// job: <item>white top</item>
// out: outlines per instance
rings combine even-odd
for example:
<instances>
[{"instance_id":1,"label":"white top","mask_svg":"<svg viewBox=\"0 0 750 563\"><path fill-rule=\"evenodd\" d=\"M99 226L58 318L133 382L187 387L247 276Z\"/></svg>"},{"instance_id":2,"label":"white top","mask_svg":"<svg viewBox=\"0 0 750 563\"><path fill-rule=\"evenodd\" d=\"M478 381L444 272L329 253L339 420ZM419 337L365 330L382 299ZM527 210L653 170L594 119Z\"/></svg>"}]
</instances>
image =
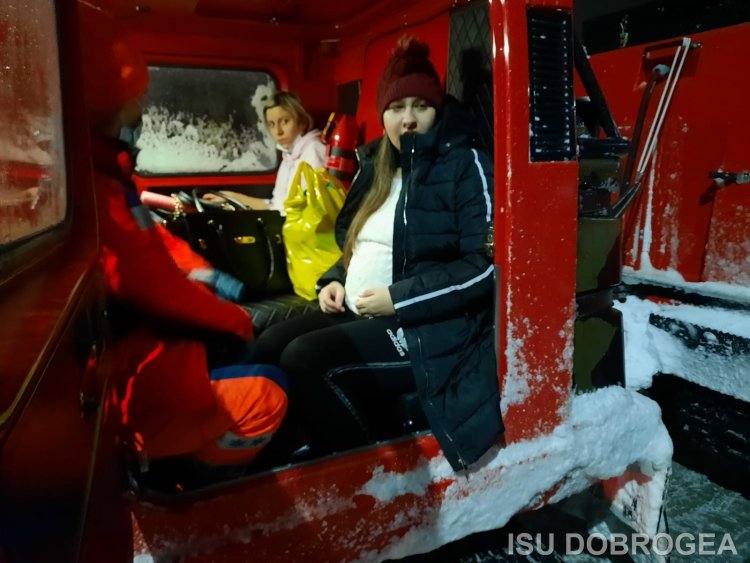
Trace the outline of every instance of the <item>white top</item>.
<instances>
[{"instance_id":1,"label":"white top","mask_svg":"<svg viewBox=\"0 0 750 563\"><path fill-rule=\"evenodd\" d=\"M282 154L282 160L278 168L274 189L269 204L269 209L278 210L284 216L284 203L288 196L293 178L300 163L304 161L311 165L314 170L326 165L326 147L320 139L321 131L314 129L303 135L298 137L288 150L277 145Z\"/></svg>"},{"instance_id":2,"label":"white top","mask_svg":"<svg viewBox=\"0 0 750 563\"><path fill-rule=\"evenodd\" d=\"M345 298L346 304L351 311L358 313L354 304L363 290L390 286L393 281L392 263L393 259L393 233L395 212L402 185L401 176L393 179L389 196L383 204L368 219L359 233L353 249L353 253L348 267L345 288Z\"/></svg>"}]
</instances>

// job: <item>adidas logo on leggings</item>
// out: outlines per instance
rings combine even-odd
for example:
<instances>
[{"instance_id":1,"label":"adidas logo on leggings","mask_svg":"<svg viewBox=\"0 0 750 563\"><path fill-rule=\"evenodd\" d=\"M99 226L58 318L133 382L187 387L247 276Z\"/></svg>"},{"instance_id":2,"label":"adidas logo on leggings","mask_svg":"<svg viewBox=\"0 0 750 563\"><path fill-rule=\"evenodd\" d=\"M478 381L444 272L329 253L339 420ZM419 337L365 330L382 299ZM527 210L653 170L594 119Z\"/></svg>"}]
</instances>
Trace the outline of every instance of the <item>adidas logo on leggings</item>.
<instances>
[{"instance_id":1,"label":"adidas logo on leggings","mask_svg":"<svg viewBox=\"0 0 750 563\"><path fill-rule=\"evenodd\" d=\"M397 351L401 357L405 357L408 350L408 346L405 339L403 329L399 327L395 335L391 329L387 329L387 333L389 337L393 343Z\"/></svg>"}]
</instances>

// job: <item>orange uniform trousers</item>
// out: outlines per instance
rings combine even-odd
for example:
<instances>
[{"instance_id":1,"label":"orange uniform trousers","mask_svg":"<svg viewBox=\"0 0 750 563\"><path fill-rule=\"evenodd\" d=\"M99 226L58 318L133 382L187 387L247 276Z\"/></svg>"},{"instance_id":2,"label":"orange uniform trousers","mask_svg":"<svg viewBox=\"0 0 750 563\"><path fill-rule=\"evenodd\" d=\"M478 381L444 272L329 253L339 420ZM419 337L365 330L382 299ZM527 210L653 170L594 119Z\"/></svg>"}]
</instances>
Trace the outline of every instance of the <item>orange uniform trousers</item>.
<instances>
[{"instance_id":1,"label":"orange uniform trousers","mask_svg":"<svg viewBox=\"0 0 750 563\"><path fill-rule=\"evenodd\" d=\"M287 384L285 375L278 367L263 365L235 365L207 370L205 346L201 342L189 340L140 339L133 335L119 343L130 358L142 357L126 382L121 407L123 421L133 438L135 448L148 459L188 454L208 464L237 464L250 462L269 441L282 422L287 408ZM139 349L146 354L133 354Z\"/></svg>"}]
</instances>

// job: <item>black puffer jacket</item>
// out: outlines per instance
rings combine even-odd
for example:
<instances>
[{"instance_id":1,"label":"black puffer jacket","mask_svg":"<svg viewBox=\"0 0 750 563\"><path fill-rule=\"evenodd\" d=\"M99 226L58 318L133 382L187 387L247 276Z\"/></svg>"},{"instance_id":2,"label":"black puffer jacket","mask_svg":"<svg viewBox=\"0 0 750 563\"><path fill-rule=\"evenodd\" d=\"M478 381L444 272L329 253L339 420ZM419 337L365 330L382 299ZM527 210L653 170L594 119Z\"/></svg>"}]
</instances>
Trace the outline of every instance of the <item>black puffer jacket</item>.
<instances>
[{"instance_id":1,"label":"black puffer jacket","mask_svg":"<svg viewBox=\"0 0 750 563\"><path fill-rule=\"evenodd\" d=\"M456 103L445 105L439 122L425 135L408 135L401 138L401 158L403 185L394 220L393 255L393 283L389 288L399 322L404 331L421 402L434 433L453 469L462 469L479 458L502 433L493 325L494 269L484 247L492 220L493 170L487 155L469 147L468 116ZM349 225L372 182L374 171L373 155L375 142L360 149L360 172L354 182L337 222L337 238L341 246ZM345 283L345 272L339 263L321 278L319 287L335 280Z\"/></svg>"}]
</instances>

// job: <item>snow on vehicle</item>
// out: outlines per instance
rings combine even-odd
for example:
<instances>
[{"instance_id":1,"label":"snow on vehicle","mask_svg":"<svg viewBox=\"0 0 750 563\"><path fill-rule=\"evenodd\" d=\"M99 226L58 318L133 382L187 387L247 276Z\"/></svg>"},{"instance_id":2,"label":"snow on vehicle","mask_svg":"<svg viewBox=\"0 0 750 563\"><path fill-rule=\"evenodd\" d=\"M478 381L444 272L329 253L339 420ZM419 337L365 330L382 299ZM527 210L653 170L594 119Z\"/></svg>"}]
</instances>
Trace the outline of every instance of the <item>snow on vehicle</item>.
<instances>
[{"instance_id":1,"label":"snow on vehicle","mask_svg":"<svg viewBox=\"0 0 750 563\"><path fill-rule=\"evenodd\" d=\"M624 286L618 291L625 330L627 381L630 388L650 388L649 393L660 403L680 461L703 472L722 484L750 496L748 466L750 451L747 440L750 390L747 380L750 357L750 257L748 168L744 126L750 117L741 92L747 88L747 75L728 70L744 63L744 53L749 37L747 6L731 1L716 7L708 2L698 2L686 13L679 2L638 2L604 14L593 8L583 30L592 63L622 133L635 139L641 122L641 154L645 154L651 130L656 135L649 167L639 167L643 186L624 218ZM653 92L647 111L640 109L639 100ZM662 69L663 75L654 76L654 69Z\"/></svg>"},{"instance_id":2,"label":"snow on vehicle","mask_svg":"<svg viewBox=\"0 0 750 563\"><path fill-rule=\"evenodd\" d=\"M365 447L303 462L284 464L182 491L177 476L168 487L155 487L118 440L117 398L109 382L116 369L110 354L109 324L97 258L98 243L84 111L75 3L1 0L0 11L1 72L10 71L0 87L0 115L5 115L0 156L0 221L3 258L0 262L0 364L2 371L0 510L3 561L324 561L375 561L425 552L475 532L500 528L516 513L559 501L598 483L615 514L637 530L653 536L658 530L673 447L655 402L623 386L622 331L612 295L620 282L622 216L611 212L628 186L622 175L630 148L619 104L607 108L609 74L592 65L603 76L602 89L574 37L573 0L446 1L321 3L214 0L91 0L114 14L147 58L159 90L150 92L144 153L135 182L157 192L199 186L236 188L254 196L264 194L273 182L275 154L259 123L253 99L272 87L299 91L318 120L334 110L355 115L363 141L380 136L381 124L372 110L378 76L395 39L406 31L428 42L448 92L471 108L480 125L478 142L495 157L495 207L493 252L497 279L496 326L501 405L506 429L504 440L467 471L453 472L410 397L394 397L393 407L401 429ZM198 88L184 86L214 80L216 73L247 81L244 100L226 85L224 107L206 109ZM50 216L34 214L37 204L14 195L35 187ZM631 109L641 97L622 89L614 97ZM29 229L15 227L18 204ZM213 145L210 162L195 157ZM186 145L190 150L185 158L172 158Z\"/></svg>"}]
</instances>

